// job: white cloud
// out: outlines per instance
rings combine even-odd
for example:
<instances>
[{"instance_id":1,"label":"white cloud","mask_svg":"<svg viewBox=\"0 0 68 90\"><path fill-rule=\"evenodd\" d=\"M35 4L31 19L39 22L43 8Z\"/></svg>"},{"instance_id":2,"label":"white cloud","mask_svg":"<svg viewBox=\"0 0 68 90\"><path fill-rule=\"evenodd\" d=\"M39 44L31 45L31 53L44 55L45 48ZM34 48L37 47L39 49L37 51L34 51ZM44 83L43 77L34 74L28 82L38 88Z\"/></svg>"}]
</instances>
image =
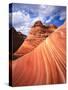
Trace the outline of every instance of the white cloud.
<instances>
[{"instance_id":1,"label":"white cloud","mask_svg":"<svg viewBox=\"0 0 68 90\"><path fill-rule=\"evenodd\" d=\"M23 23L23 16L21 12L19 11L17 12L13 12L12 15L12 24L15 25L21 23L19 24Z\"/></svg>"},{"instance_id":2,"label":"white cloud","mask_svg":"<svg viewBox=\"0 0 68 90\"><path fill-rule=\"evenodd\" d=\"M66 17L66 12L64 11L60 13L60 17L59 20L64 20Z\"/></svg>"},{"instance_id":3,"label":"white cloud","mask_svg":"<svg viewBox=\"0 0 68 90\"><path fill-rule=\"evenodd\" d=\"M46 23L49 23L57 16L55 15L51 16L50 17L50 18L46 20Z\"/></svg>"},{"instance_id":4,"label":"white cloud","mask_svg":"<svg viewBox=\"0 0 68 90\"><path fill-rule=\"evenodd\" d=\"M44 5L40 5L38 11L37 9L38 15L37 17L33 19L32 24L33 26L34 22L37 22L35 21L40 20L44 23L46 19L47 16L51 16L46 22L48 23L49 22L53 19L53 15L52 17L53 12L56 8L53 6ZM44 21L44 19L45 19L45 20Z\"/></svg>"},{"instance_id":5,"label":"white cloud","mask_svg":"<svg viewBox=\"0 0 68 90\"><path fill-rule=\"evenodd\" d=\"M12 22L12 25L16 28L17 31L19 31L22 30L22 32L24 32L24 34L28 34L26 33L28 31L28 28L30 27L30 23L31 23L31 18L30 18L30 15L28 13L27 14L25 14L25 11L21 12L21 11L14 12L9 14L9 17L10 17L10 22ZM11 21L12 20L12 21ZM24 30L24 31L23 30Z\"/></svg>"},{"instance_id":6,"label":"white cloud","mask_svg":"<svg viewBox=\"0 0 68 90\"><path fill-rule=\"evenodd\" d=\"M13 12L12 15L12 23L13 25L20 24L24 24L26 22L30 21L30 17L29 14L26 14L25 16L25 12L17 11L18 12Z\"/></svg>"},{"instance_id":7,"label":"white cloud","mask_svg":"<svg viewBox=\"0 0 68 90\"><path fill-rule=\"evenodd\" d=\"M52 14L52 13L55 9L55 7L53 6L41 5L40 4L39 15L39 16L43 16L41 15L48 16Z\"/></svg>"},{"instance_id":8,"label":"white cloud","mask_svg":"<svg viewBox=\"0 0 68 90\"><path fill-rule=\"evenodd\" d=\"M46 23L50 23L52 19L51 18L47 20L46 19Z\"/></svg>"},{"instance_id":9,"label":"white cloud","mask_svg":"<svg viewBox=\"0 0 68 90\"><path fill-rule=\"evenodd\" d=\"M18 32L22 32L23 34L28 35L30 28L31 27L21 26L20 27L16 27L16 29Z\"/></svg>"}]
</instances>

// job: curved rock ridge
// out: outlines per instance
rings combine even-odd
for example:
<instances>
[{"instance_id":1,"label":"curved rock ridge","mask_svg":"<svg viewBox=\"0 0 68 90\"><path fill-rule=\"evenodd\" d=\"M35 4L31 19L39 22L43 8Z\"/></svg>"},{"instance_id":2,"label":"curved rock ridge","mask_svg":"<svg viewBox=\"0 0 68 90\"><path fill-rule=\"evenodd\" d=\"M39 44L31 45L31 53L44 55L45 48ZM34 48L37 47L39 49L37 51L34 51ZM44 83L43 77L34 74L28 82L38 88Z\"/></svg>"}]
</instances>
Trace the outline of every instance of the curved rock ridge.
<instances>
[{"instance_id":1,"label":"curved rock ridge","mask_svg":"<svg viewBox=\"0 0 68 90\"><path fill-rule=\"evenodd\" d=\"M34 50L27 54L14 61L12 61L12 85L14 86L29 85L33 85L48 84L54 84L65 83L66 81L66 26L65 24L59 28L54 32L39 45Z\"/></svg>"},{"instance_id":2,"label":"curved rock ridge","mask_svg":"<svg viewBox=\"0 0 68 90\"><path fill-rule=\"evenodd\" d=\"M44 40L55 30L56 30L57 27L56 26L51 24L47 26L42 24L42 22L41 21L37 21L34 25L34 27L33 25L29 33L29 34L22 45L20 47L15 53L14 55L18 55L21 56L26 54L30 52L35 48Z\"/></svg>"}]
</instances>

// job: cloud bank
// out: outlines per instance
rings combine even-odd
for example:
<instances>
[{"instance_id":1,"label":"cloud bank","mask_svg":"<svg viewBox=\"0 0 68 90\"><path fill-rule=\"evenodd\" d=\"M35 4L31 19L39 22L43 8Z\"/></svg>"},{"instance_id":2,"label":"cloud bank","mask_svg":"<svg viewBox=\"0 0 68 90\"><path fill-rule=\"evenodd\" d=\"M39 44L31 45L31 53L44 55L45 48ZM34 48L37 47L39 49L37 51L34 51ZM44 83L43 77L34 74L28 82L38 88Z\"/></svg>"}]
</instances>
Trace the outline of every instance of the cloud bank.
<instances>
[{"instance_id":1,"label":"cloud bank","mask_svg":"<svg viewBox=\"0 0 68 90\"><path fill-rule=\"evenodd\" d=\"M56 6L42 5L37 5L23 4L12 4L12 12L11 9L9 14L10 22L8 23L12 24L12 26L16 28L17 31L21 31L23 33L27 35L30 29L30 28L34 23L35 22L38 20L41 20L44 24L48 23L48 24L52 23L58 26L62 25L64 22L66 18L66 7L60 6ZM9 10L11 8L10 6Z\"/></svg>"}]
</instances>

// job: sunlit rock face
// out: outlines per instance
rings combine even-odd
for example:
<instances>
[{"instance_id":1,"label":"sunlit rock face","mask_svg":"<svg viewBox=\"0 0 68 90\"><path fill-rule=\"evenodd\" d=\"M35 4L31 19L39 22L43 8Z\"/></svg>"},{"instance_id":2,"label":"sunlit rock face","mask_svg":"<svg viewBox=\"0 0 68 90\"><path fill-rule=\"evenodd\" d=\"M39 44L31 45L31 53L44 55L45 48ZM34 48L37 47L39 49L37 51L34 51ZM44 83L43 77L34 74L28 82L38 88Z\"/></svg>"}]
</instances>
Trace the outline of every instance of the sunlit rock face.
<instances>
[{"instance_id":1,"label":"sunlit rock face","mask_svg":"<svg viewBox=\"0 0 68 90\"><path fill-rule=\"evenodd\" d=\"M29 34L22 45L21 46L15 53L15 55L21 56L26 54L30 52L35 48L44 40L55 30L56 30L57 27L56 26L51 24L47 26L42 24L42 22L40 21L39 21L35 22L35 23L32 27L29 33Z\"/></svg>"},{"instance_id":2,"label":"sunlit rock face","mask_svg":"<svg viewBox=\"0 0 68 90\"><path fill-rule=\"evenodd\" d=\"M48 84L52 84L65 83L66 81L66 24L63 25L57 29L50 35L37 46L34 50L27 54L14 61L12 61L12 85L14 86L29 85L33 85Z\"/></svg>"}]
</instances>

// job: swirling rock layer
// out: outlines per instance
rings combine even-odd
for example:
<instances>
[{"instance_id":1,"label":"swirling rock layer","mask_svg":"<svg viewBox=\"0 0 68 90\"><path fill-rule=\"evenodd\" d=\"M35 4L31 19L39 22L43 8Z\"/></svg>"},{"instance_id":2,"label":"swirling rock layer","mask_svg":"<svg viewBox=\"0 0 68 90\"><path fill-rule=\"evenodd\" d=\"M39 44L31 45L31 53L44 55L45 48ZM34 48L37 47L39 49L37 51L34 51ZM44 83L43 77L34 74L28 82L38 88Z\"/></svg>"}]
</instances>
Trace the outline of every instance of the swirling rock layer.
<instances>
[{"instance_id":1,"label":"swirling rock layer","mask_svg":"<svg viewBox=\"0 0 68 90\"><path fill-rule=\"evenodd\" d=\"M31 29L28 36L27 37L24 42L20 47L14 54L14 55L18 56L22 56L30 52L35 48L44 40L55 30L56 30L57 27L56 26L51 24L47 26L42 24L42 22L41 21L37 21Z\"/></svg>"},{"instance_id":2,"label":"swirling rock layer","mask_svg":"<svg viewBox=\"0 0 68 90\"><path fill-rule=\"evenodd\" d=\"M66 81L66 28L65 24L59 28L54 32L40 44L31 52L25 55L14 61L12 61L12 85L14 86L29 85L33 85L48 84L52 84L65 83Z\"/></svg>"}]
</instances>

